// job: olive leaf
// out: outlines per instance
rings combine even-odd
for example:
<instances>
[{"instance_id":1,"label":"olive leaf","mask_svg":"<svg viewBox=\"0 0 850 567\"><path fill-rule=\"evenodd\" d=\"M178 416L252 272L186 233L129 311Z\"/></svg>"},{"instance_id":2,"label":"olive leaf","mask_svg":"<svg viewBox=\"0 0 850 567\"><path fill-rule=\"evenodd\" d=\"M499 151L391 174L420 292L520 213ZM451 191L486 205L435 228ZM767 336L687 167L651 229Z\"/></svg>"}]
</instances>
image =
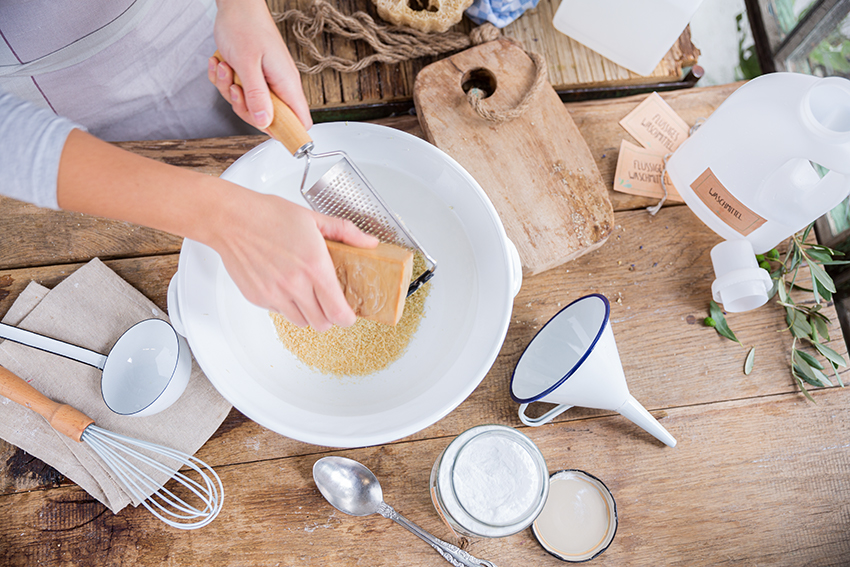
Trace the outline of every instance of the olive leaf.
<instances>
[{"instance_id":1,"label":"olive leaf","mask_svg":"<svg viewBox=\"0 0 850 567\"><path fill-rule=\"evenodd\" d=\"M823 370L823 365L809 353L796 349L795 349L793 354L798 358L795 362L801 362L800 359L811 369Z\"/></svg>"},{"instance_id":2,"label":"olive leaf","mask_svg":"<svg viewBox=\"0 0 850 567\"><path fill-rule=\"evenodd\" d=\"M786 321L792 334L797 338L805 338L810 336L811 329L811 325L807 320L806 316L796 309L790 307L786 307Z\"/></svg>"},{"instance_id":3,"label":"olive leaf","mask_svg":"<svg viewBox=\"0 0 850 567\"><path fill-rule=\"evenodd\" d=\"M841 377L837 370L837 366L838 365L834 364L830 359L829 364L838 383L842 388L845 386Z\"/></svg>"},{"instance_id":4,"label":"olive leaf","mask_svg":"<svg viewBox=\"0 0 850 567\"><path fill-rule=\"evenodd\" d=\"M828 328L829 319L822 314L815 311L813 311L809 317L812 327L812 338L819 337L826 341L830 340ZM814 342L820 342L819 340Z\"/></svg>"},{"instance_id":5,"label":"olive leaf","mask_svg":"<svg viewBox=\"0 0 850 567\"><path fill-rule=\"evenodd\" d=\"M722 311L718 304L713 300L711 300L709 308L710 318L713 319L713 326L719 335L743 345L733 332L729 327Z\"/></svg>"},{"instance_id":6,"label":"olive leaf","mask_svg":"<svg viewBox=\"0 0 850 567\"><path fill-rule=\"evenodd\" d=\"M811 246L806 253L807 256L816 260L822 264L826 264L832 262L832 256L828 249L825 250L819 247Z\"/></svg>"},{"instance_id":7,"label":"olive leaf","mask_svg":"<svg viewBox=\"0 0 850 567\"><path fill-rule=\"evenodd\" d=\"M815 341L809 341L820 354L835 366L847 366L842 356L834 350L827 346Z\"/></svg>"},{"instance_id":8,"label":"olive leaf","mask_svg":"<svg viewBox=\"0 0 850 567\"><path fill-rule=\"evenodd\" d=\"M744 365L744 375L750 375L753 369L754 363L755 351L755 347L752 347L749 351L746 357Z\"/></svg>"}]
</instances>

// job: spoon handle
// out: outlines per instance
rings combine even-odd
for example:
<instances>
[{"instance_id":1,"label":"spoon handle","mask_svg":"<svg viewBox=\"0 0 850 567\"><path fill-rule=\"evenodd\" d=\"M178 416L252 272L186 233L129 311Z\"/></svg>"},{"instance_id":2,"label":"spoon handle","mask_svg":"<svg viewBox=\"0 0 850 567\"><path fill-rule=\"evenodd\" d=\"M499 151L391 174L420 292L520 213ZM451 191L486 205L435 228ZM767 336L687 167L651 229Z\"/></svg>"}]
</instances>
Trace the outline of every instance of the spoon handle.
<instances>
[{"instance_id":1,"label":"spoon handle","mask_svg":"<svg viewBox=\"0 0 850 567\"><path fill-rule=\"evenodd\" d=\"M448 562L455 567L497 567L492 562L479 559L451 544L437 538L400 514L387 504L383 502L379 505L378 511L381 515L396 522L429 544Z\"/></svg>"}]
</instances>

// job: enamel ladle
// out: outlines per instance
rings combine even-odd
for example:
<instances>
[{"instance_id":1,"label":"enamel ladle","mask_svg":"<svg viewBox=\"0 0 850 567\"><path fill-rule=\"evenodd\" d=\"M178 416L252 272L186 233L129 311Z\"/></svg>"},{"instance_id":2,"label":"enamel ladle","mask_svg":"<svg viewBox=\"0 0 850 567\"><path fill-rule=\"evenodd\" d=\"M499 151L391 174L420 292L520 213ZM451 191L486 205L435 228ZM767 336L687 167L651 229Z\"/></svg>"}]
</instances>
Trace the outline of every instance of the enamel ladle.
<instances>
[{"instance_id":1,"label":"enamel ladle","mask_svg":"<svg viewBox=\"0 0 850 567\"><path fill-rule=\"evenodd\" d=\"M0 323L0 337L11 341L74 360L102 370L101 389L104 402L114 412L121 415L146 416L154 414L169 407L185 391L191 372L191 352L185 339L166 321L154 318L141 321L123 333L107 355L13 326Z\"/></svg>"}]
</instances>

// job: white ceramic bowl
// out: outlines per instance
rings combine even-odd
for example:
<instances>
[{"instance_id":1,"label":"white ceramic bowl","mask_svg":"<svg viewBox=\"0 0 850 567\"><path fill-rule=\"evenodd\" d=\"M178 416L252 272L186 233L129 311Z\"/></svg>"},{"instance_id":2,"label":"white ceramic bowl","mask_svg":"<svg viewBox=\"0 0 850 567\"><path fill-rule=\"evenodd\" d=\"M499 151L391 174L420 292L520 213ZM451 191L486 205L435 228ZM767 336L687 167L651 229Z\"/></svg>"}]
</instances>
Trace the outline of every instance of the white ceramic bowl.
<instances>
[{"instance_id":1,"label":"white ceramic bowl","mask_svg":"<svg viewBox=\"0 0 850 567\"><path fill-rule=\"evenodd\" d=\"M387 368L366 377L343 378L324 375L302 364L280 344L268 313L246 301L211 248L186 239L181 252L178 271L169 288L169 314L178 331L185 335L199 364L218 391L245 415L277 433L305 442L330 447L355 447L387 443L417 432L441 419L465 400L487 374L500 349L508 327L514 297L522 280L519 259L489 199L471 176L446 154L419 138L391 128L362 123L331 123L315 125L310 131L318 152L343 149L438 264L420 327L402 357ZM271 193L307 206L299 191L305 163L292 157L280 143L270 140L251 150L235 162L221 177L260 192ZM306 187L310 187L337 159L313 160Z\"/></svg>"}]
</instances>

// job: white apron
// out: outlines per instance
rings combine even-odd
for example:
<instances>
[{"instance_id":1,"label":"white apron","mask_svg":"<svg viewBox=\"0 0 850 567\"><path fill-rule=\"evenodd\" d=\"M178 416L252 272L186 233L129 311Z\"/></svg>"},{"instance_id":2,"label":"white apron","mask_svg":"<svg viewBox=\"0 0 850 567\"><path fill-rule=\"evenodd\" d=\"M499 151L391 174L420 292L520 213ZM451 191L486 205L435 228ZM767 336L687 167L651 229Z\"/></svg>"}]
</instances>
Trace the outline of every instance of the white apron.
<instances>
[{"instance_id":1,"label":"white apron","mask_svg":"<svg viewBox=\"0 0 850 567\"><path fill-rule=\"evenodd\" d=\"M207 61L216 49L212 34L215 12L214 0L1 0L0 5L0 89L15 94L84 126L93 134L108 141L198 138L253 133L258 133L238 118L207 78Z\"/></svg>"}]
</instances>

